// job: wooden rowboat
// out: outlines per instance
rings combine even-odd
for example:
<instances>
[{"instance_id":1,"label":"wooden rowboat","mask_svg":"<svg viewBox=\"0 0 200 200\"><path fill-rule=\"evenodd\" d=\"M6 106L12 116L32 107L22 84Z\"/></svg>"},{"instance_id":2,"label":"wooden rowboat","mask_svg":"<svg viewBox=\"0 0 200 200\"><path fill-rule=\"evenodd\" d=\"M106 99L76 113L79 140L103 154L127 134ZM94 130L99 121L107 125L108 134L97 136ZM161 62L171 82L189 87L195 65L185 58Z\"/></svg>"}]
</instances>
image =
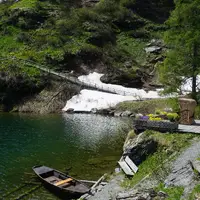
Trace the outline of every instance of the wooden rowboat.
<instances>
[{"instance_id":1,"label":"wooden rowboat","mask_svg":"<svg viewBox=\"0 0 200 200\"><path fill-rule=\"evenodd\" d=\"M34 166L32 169L44 184L46 187L47 188L53 191L58 193L60 195L64 195L64 194L72 198L78 197L90 191L90 188L86 185L70 176L66 175L63 173L51 168L44 166Z\"/></svg>"}]
</instances>

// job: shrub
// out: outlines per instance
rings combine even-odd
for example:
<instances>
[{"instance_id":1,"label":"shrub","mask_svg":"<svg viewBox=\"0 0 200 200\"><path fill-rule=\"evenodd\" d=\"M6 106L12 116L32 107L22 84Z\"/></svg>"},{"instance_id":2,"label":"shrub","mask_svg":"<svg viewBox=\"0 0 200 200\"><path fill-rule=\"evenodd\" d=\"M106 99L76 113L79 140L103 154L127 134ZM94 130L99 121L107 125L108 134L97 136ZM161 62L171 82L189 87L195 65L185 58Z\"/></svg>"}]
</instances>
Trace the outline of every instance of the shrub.
<instances>
[{"instance_id":1,"label":"shrub","mask_svg":"<svg viewBox=\"0 0 200 200\"><path fill-rule=\"evenodd\" d=\"M179 119L179 115L176 113L167 113L167 116L168 120L173 121L177 121Z\"/></svg>"}]
</instances>

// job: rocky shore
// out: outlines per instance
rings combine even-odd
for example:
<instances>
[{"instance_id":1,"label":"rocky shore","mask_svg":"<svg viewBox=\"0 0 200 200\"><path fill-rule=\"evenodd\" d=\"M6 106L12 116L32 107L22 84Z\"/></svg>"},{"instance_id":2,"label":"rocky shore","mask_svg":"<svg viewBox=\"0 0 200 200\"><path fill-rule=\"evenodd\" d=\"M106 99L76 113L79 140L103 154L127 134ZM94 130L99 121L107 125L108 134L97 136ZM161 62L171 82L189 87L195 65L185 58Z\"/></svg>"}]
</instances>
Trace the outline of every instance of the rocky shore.
<instances>
[{"instance_id":1,"label":"rocky shore","mask_svg":"<svg viewBox=\"0 0 200 200\"><path fill-rule=\"evenodd\" d=\"M187 199L196 185L200 183L200 180L198 174L200 172L200 162L197 160L200 155L200 138L195 136L191 136L190 141L190 147L186 148L179 156L179 151L175 151L172 153L170 153L168 159L164 162L163 167L158 168L156 171L159 171L160 175L162 174L162 178L155 176L152 174L148 174L132 186L124 187L124 183L128 180L123 173L115 173L107 185L97 190L95 194L84 199L91 200L155 200L168 199L171 194L167 192L169 190L166 188L175 188L179 187L184 189L180 197L176 196L176 200L181 199ZM155 137L149 137L145 132L135 136L132 130L128 135L124 144L123 149L124 154L128 153L131 159L138 165L140 171L140 166L149 156L154 154L158 150L160 141L156 141ZM158 185L161 183L164 185L164 189L159 189ZM173 161L174 155L178 155L175 161ZM170 151L170 147L164 150L166 151ZM189 138L186 134L183 137ZM164 143L164 138L160 140ZM194 172L199 170L197 174ZM159 137L163 137L160 134Z\"/></svg>"}]
</instances>

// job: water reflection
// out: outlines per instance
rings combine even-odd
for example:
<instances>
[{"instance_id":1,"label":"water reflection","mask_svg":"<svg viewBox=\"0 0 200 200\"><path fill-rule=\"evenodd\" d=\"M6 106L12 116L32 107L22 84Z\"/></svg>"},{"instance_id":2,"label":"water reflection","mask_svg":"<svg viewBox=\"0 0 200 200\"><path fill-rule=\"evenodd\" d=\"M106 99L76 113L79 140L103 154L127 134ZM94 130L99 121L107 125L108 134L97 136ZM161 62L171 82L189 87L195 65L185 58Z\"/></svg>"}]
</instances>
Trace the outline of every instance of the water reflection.
<instances>
[{"instance_id":1,"label":"water reflection","mask_svg":"<svg viewBox=\"0 0 200 200\"><path fill-rule=\"evenodd\" d=\"M52 115L38 116L36 115L0 114L0 181L0 197L14 188L17 188L22 185L25 181L29 181L30 177L28 174L32 173L31 167L37 164L46 165L57 169L64 172L67 168L71 168L70 174L77 178L96 179L110 169L112 171L120 154L124 135L118 131L119 128L127 125L127 120L123 120L119 118L106 117L98 115L78 114L64 114L60 115ZM50 195L44 188L40 188L38 192L31 194L31 197L27 197L27 199L55 199L55 197Z\"/></svg>"}]
</instances>

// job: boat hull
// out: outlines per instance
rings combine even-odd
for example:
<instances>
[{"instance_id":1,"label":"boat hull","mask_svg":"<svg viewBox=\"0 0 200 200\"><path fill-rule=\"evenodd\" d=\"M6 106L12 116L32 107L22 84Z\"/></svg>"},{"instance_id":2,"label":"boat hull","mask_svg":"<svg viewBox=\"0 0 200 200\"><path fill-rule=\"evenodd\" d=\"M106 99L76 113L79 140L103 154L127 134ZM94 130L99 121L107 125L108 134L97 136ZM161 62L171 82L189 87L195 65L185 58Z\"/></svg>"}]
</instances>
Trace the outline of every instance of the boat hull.
<instances>
[{"instance_id":1,"label":"boat hull","mask_svg":"<svg viewBox=\"0 0 200 200\"><path fill-rule=\"evenodd\" d=\"M33 170L38 177L41 181L43 183L44 187L58 196L63 197L66 199L78 198L79 197L84 194L89 192L90 190L90 188L84 184L70 176L67 176L63 173L51 168L44 166L35 166L34 165ZM52 174L56 177L62 177L62 179L72 179L74 183L76 186L71 185L69 190L66 186L66 188L63 188L61 184L61 186L57 186L54 184L47 181L46 179L48 179L48 173L51 174ZM47 178L44 178L45 177Z\"/></svg>"}]
</instances>

